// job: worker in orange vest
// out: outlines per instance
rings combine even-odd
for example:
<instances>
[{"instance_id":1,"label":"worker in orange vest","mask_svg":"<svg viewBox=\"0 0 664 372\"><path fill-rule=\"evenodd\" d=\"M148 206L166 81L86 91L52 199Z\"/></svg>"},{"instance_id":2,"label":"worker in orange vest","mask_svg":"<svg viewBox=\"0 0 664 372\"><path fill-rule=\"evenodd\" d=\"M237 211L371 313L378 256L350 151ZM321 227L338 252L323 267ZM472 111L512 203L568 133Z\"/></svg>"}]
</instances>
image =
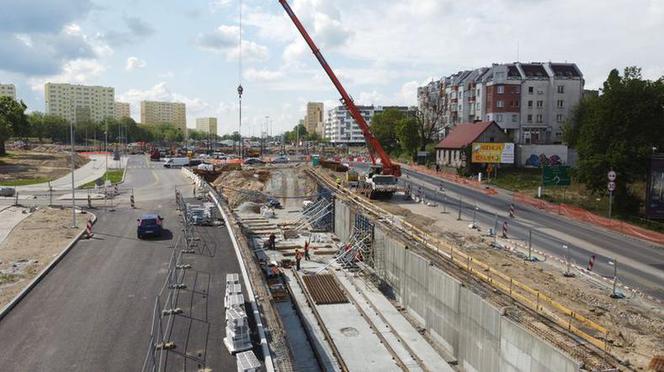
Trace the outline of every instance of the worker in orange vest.
<instances>
[{"instance_id":1,"label":"worker in orange vest","mask_svg":"<svg viewBox=\"0 0 664 372\"><path fill-rule=\"evenodd\" d=\"M302 257L302 252L299 251L299 249L296 249L295 253L296 265L296 271L300 271L300 264Z\"/></svg>"}]
</instances>

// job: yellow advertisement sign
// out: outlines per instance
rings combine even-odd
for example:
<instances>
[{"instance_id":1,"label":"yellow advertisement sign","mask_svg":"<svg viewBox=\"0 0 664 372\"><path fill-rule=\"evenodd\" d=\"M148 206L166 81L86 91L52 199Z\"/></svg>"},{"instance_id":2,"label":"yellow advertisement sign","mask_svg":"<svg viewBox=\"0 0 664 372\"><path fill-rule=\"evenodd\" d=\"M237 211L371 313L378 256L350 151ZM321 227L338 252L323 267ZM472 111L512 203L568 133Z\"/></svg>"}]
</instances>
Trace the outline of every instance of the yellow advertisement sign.
<instances>
[{"instance_id":1,"label":"yellow advertisement sign","mask_svg":"<svg viewBox=\"0 0 664 372\"><path fill-rule=\"evenodd\" d=\"M514 143L473 143L472 148L472 163L503 164L513 164L515 159L515 147Z\"/></svg>"}]
</instances>

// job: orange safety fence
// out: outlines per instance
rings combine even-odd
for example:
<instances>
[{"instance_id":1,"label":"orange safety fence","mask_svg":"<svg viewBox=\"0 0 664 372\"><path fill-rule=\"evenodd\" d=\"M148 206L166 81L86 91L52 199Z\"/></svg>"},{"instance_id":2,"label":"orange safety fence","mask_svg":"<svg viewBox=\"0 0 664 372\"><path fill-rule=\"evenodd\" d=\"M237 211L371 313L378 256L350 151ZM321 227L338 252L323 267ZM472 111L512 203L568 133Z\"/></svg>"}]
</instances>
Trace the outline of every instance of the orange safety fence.
<instances>
[{"instance_id":1,"label":"orange safety fence","mask_svg":"<svg viewBox=\"0 0 664 372\"><path fill-rule=\"evenodd\" d=\"M555 213L580 221L586 222L628 235L660 244L664 244L664 234L652 231L621 221L611 219L594 214L581 208L565 204L555 204L539 199L535 198L523 193L514 193L514 200L543 210Z\"/></svg>"},{"instance_id":2,"label":"orange safety fence","mask_svg":"<svg viewBox=\"0 0 664 372\"><path fill-rule=\"evenodd\" d=\"M415 170L420 173L424 173L434 177L442 178L458 184L461 184L479 189L489 195L495 195L498 193L494 188L484 185L477 180L465 178L454 174L443 172L437 172L426 167L418 165L410 164L408 167Z\"/></svg>"}]
</instances>

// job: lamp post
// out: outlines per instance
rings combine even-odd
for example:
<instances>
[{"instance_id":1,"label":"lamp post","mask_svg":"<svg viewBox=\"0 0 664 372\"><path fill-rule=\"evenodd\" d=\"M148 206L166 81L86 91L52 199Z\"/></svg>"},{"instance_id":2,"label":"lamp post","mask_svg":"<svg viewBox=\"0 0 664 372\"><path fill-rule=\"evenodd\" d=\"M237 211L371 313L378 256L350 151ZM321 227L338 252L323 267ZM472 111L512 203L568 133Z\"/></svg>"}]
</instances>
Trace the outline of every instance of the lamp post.
<instances>
[{"instance_id":1,"label":"lamp post","mask_svg":"<svg viewBox=\"0 0 664 372\"><path fill-rule=\"evenodd\" d=\"M75 179L74 170L75 172L75 156L74 133L74 126L73 122L70 122L71 149L71 178L72 200L72 228L77 228L76 215Z\"/></svg>"},{"instance_id":2,"label":"lamp post","mask_svg":"<svg viewBox=\"0 0 664 372\"><path fill-rule=\"evenodd\" d=\"M243 88L241 84L240 84L237 89L239 100L239 141L240 141L239 145L239 149L240 153L239 156L242 163L243 160L243 152L242 129L242 100Z\"/></svg>"}]
</instances>

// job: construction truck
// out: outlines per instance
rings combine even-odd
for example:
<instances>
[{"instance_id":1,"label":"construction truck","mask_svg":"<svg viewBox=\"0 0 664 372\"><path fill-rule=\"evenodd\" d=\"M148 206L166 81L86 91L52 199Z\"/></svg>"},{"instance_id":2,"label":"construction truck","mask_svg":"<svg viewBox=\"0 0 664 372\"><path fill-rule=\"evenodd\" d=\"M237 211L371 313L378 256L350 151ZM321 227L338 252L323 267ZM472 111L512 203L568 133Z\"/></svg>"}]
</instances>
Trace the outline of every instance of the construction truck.
<instances>
[{"instance_id":1,"label":"construction truck","mask_svg":"<svg viewBox=\"0 0 664 372\"><path fill-rule=\"evenodd\" d=\"M398 179L401 175L401 170L399 164L394 164L377 139L372 133L369 126L350 96L345 89L315 43L302 24L286 0L278 0L312 51L318 61L334 85L341 96L341 101L346 107L357 124L360 128L366 141L370 157L373 165L371 170L360 185L368 197L373 198L390 198L397 189Z\"/></svg>"}]
</instances>

